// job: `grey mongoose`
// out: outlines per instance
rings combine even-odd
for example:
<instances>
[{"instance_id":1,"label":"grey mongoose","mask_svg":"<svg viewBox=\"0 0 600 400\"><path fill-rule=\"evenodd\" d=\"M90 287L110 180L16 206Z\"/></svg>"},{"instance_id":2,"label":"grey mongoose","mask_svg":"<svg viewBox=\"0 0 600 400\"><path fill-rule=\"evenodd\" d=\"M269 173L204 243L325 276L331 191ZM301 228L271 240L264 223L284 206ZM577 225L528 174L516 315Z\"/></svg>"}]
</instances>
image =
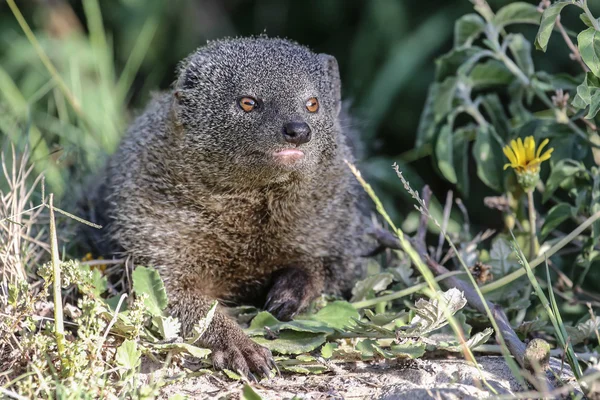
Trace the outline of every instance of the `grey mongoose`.
<instances>
[{"instance_id":1,"label":"grey mongoose","mask_svg":"<svg viewBox=\"0 0 600 400\"><path fill-rule=\"evenodd\" d=\"M259 304L282 320L289 320L323 292L341 294L348 292L363 263L364 213L359 210L359 188L344 160L352 161L353 157L342 110L338 65L334 57L317 53L288 40L259 36L212 41L197 50L180 64L177 80L170 91L156 96L131 126L91 193L95 221L106 225L96 247L113 254L119 252L131 257L137 263L156 267L165 283L170 313L180 319L184 336L192 333L194 324L204 317L216 298L221 304L210 326L198 343L211 348L214 367L227 368L245 374L258 373L268 375L274 364L270 351L251 340L227 314L224 306L243 303Z\"/></svg>"}]
</instances>

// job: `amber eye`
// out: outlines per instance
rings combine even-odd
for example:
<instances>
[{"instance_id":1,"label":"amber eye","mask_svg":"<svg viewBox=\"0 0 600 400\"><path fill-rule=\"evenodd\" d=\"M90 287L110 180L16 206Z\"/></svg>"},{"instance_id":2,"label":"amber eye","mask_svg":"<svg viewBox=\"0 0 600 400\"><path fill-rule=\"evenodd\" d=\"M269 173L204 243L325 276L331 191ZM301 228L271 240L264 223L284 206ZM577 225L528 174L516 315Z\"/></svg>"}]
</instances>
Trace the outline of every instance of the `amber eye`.
<instances>
[{"instance_id":1,"label":"amber eye","mask_svg":"<svg viewBox=\"0 0 600 400\"><path fill-rule=\"evenodd\" d=\"M317 98L313 97L309 99L308 99L305 104L308 111L312 113L318 111L319 107L319 103Z\"/></svg>"},{"instance_id":2,"label":"amber eye","mask_svg":"<svg viewBox=\"0 0 600 400\"><path fill-rule=\"evenodd\" d=\"M251 97L244 97L239 100L239 104L242 109L246 112L250 112L254 110L257 106L258 105L257 100Z\"/></svg>"}]
</instances>

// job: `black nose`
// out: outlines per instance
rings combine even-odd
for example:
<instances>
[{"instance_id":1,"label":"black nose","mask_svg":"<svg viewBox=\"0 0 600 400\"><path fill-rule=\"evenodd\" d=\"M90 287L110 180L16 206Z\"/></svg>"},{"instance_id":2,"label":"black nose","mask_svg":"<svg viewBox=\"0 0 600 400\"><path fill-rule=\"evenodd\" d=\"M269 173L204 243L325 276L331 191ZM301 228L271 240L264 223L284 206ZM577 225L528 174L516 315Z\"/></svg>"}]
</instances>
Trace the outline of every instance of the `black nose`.
<instances>
[{"instance_id":1,"label":"black nose","mask_svg":"<svg viewBox=\"0 0 600 400\"><path fill-rule=\"evenodd\" d=\"M297 145L303 144L309 142L311 139L311 130L308 124L304 122L292 122L284 125L283 130L283 135L285 140L290 143Z\"/></svg>"}]
</instances>

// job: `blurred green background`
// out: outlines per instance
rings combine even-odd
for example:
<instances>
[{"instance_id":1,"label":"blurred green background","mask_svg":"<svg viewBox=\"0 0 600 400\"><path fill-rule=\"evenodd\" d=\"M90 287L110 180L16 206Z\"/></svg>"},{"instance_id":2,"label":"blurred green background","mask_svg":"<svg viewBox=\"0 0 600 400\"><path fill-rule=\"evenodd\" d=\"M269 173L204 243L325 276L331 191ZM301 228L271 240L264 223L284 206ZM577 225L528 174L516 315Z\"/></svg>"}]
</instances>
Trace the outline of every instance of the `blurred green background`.
<instances>
[{"instance_id":1,"label":"blurred green background","mask_svg":"<svg viewBox=\"0 0 600 400\"><path fill-rule=\"evenodd\" d=\"M434 214L439 212L439 202L452 187L437 175L428 154L413 151L415 136L428 87L434 78L435 59L452 47L454 20L474 9L469 0L307 0L303 1L283 0L105 0L99 1L29 0L16 2L40 46L48 56L64 83L64 87L54 81L31 42L24 34L7 1L0 3L0 129L4 146L11 140L22 146L28 142L34 149L34 159L40 168L46 168L49 187L65 201L72 199L86 177L102 165L105 155L113 151L128 123L149 99L152 91L168 88L173 80L177 62L207 40L228 36L261 34L291 38L319 52L332 54L338 59L342 77L344 98L351 102L355 122L365 143L361 166L393 215L409 232L415 227L416 217L410 199L390 167L397 161L415 189L420 189L424 183L430 184L438 200L434 204ZM464 199L474 225L501 226L501 216L483 206L483 196L494 194L475 177L468 198ZM537 68L551 72L573 72L578 66L570 60L564 42L551 41L547 56L538 51L534 56ZM536 26L523 26L522 31L530 40L535 35ZM489 4L495 10L510 1L490 0ZM578 19L567 10L563 21Z\"/></svg>"}]
</instances>

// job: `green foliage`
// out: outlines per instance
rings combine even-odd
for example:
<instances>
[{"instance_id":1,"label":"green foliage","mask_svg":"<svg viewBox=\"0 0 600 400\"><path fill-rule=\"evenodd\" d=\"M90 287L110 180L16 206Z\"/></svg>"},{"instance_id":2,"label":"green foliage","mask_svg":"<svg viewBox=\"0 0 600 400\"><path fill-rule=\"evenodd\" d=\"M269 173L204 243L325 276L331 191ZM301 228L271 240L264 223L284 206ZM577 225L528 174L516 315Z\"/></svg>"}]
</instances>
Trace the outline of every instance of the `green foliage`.
<instances>
[{"instance_id":1,"label":"green foliage","mask_svg":"<svg viewBox=\"0 0 600 400\"><path fill-rule=\"evenodd\" d=\"M140 295L145 294L144 303L152 315L158 316L162 315L163 311L168 306L168 301L165 289L158 273L155 269L146 267L138 266L133 272L132 278L133 280L133 289L135 294Z\"/></svg>"}]
</instances>

